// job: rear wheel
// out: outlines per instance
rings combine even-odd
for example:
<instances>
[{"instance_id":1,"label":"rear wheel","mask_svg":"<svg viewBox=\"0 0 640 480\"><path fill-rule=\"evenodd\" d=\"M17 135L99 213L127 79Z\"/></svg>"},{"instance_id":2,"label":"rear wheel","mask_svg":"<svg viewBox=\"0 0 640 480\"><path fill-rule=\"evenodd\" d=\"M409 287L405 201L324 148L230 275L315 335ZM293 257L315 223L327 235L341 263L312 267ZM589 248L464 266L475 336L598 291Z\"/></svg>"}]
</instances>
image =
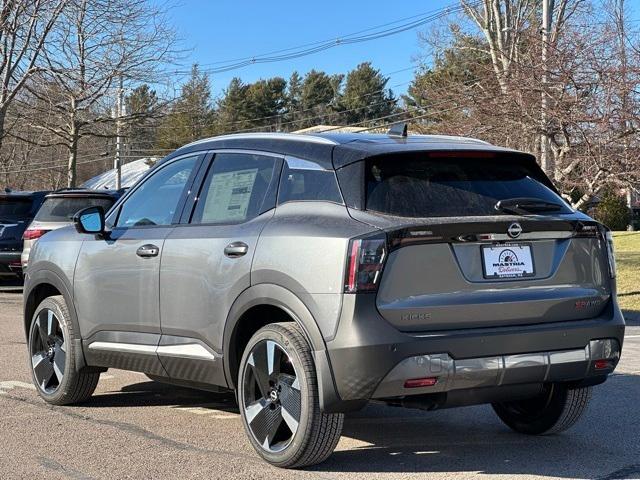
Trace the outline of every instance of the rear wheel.
<instances>
[{"instance_id":1,"label":"rear wheel","mask_svg":"<svg viewBox=\"0 0 640 480\"><path fill-rule=\"evenodd\" d=\"M253 446L260 456L273 465L288 468L308 466L322 462L331 455L340 438L344 414L325 414L320 411L316 375L310 348L300 328L292 322L266 325L252 337L246 348L240 365L238 383L238 400L245 429Z\"/></svg>"},{"instance_id":2,"label":"rear wheel","mask_svg":"<svg viewBox=\"0 0 640 480\"><path fill-rule=\"evenodd\" d=\"M40 396L48 403L58 405L64 405L82 402L92 395L99 381L100 373L94 372L78 372L75 368L75 358L82 353L75 350L76 333L73 329L66 303L63 296L53 296L45 299L37 308L32 320L28 342L33 383L34 383Z\"/></svg>"},{"instance_id":3,"label":"rear wheel","mask_svg":"<svg viewBox=\"0 0 640 480\"><path fill-rule=\"evenodd\" d=\"M568 429L576 423L586 410L591 396L591 387L572 389L560 384L548 384L540 395L532 399L510 402L494 403L493 408L501 420L514 431L527 434L538 435L558 433Z\"/></svg>"}]
</instances>

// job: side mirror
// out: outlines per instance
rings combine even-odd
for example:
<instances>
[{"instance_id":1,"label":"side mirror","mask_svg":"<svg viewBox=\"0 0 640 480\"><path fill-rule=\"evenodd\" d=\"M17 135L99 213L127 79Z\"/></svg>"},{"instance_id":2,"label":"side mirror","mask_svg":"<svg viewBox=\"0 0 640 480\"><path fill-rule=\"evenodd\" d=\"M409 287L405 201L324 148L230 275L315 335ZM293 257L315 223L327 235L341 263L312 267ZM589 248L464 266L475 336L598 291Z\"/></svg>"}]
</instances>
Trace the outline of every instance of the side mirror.
<instances>
[{"instance_id":1,"label":"side mirror","mask_svg":"<svg viewBox=\"0 0 640 480\"><path fill-rule=\"evenodd\" d=\"M105 231L105 213L103 207L99 206L94 206L83 209L76 214L73 219L76 229L79 233L96 234L103 234Z\"/></svg>"}]
</instances>

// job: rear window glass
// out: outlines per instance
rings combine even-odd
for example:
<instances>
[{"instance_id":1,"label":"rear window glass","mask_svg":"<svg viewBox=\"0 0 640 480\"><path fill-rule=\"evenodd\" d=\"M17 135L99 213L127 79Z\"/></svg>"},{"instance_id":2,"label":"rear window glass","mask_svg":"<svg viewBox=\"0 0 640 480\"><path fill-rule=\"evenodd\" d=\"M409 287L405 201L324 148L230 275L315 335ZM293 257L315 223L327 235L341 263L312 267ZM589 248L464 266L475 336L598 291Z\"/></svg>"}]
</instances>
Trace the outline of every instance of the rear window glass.
<instances>
[{"instance_id":1,"label":"rear window glass","mask_svg":"<svg viewBox=\"0 0 640 480\"><path fill-rule=\"evenodd\" d=\"M100 206L104 208L105 212L108 211L115 201L111 198L69 197L58 197L56 198L47 198L36 215L35 220L43 222L67 222L73 219L73 216L79 211L92 206Z\"/></svg>"},{"instance_id":2,"label":"rear window glass","mask_svg":"<svg viewBox=\"0 0 640 480\"><path fill-rule=\"evenodd\" d=\"M0 197L0 220L5 219L15 219L28 216L32 206L32 200L28 198L21 199L15 198Z\"/></svg>"},{"instance_id":3,"label":"rear window glass","mask_svg":"<svg viewBox=\"0 0 640 480\"><path fill-rule=\"evenodd\" d=\"M499 200L527 197L560 204L562 208L552 213L572 213L563 200L549 188L536 179L539 174L516 160L483 158L427 158L415 156L390 156L368 159L365 164L366 200L366 209L396 216L413 217L480 216L500 214L494 207Z\"/></svg>"}]
</instances>

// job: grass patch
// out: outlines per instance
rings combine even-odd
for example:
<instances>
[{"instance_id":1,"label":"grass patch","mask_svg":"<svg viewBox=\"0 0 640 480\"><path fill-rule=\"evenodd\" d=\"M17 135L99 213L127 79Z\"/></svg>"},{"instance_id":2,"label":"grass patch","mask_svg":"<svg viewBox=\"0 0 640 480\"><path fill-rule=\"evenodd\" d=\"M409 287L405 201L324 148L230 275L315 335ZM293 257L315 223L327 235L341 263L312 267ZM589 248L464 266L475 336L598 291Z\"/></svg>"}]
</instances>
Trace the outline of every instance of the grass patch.
<instances>
[{"instance_id":1,"label":"grass patch","mask_svg":"<svg viewBox=\"0 0 640 480\"><path fill-rule=\"evenodd\" d=\"M617 275L617 282L620 307L624 310L629 310L640 314L640 232L614 232L614 244L616 253Z\"/></svg>"}]
</instances>

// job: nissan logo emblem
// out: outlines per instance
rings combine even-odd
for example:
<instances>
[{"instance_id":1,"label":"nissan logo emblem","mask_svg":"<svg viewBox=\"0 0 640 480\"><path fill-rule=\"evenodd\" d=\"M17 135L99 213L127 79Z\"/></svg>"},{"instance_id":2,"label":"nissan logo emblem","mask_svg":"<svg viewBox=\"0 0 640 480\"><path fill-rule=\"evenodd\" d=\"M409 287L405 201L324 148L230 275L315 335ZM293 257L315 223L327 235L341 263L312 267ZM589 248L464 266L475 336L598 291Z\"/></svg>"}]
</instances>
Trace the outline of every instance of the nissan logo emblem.
<instances>
[{"instance_id":1,"label":"nissan logo emblem","mask_svg":"<svg viewBox=\"0 0 640 480\"><path fill-rule=\"evenodd\" d=\"M522 231L522 226L518 223L513 223L508 227L507 232L508 236L512 238L517 238L521 235Z\"/></svg>"}]
</instances>

